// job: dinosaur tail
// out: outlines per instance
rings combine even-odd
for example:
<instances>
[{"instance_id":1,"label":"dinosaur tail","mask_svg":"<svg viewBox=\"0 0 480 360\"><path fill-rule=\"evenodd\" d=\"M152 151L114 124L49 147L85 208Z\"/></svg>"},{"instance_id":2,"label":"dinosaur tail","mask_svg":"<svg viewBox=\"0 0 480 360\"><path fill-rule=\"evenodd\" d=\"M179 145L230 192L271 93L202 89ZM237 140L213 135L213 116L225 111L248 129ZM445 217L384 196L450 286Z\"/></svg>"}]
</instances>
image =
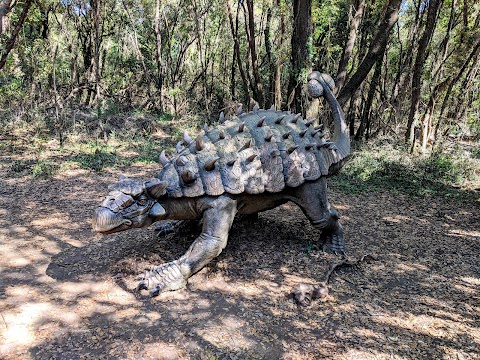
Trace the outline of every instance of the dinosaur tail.
<instances>
[{"instance_id":1,"label":"dinosaur tail","mask_svg":"<svg viewBox=\"0 0 480 360\"><path fill-rule=\"evenodd\" d=\"M350 152L350 145L349 130L345 121L344 114L337 100L331 91L331 88L334 88L334 83L330 76L315 71L308 75L308 86L309 92L312 97L317 98L323 95L325 97L331 108L334 121L334 133L332 139L338 150L338 155L340 155L341 160L347 157ZM321 85L321 87L317 85Z\"/></svg>"}]
</instances>

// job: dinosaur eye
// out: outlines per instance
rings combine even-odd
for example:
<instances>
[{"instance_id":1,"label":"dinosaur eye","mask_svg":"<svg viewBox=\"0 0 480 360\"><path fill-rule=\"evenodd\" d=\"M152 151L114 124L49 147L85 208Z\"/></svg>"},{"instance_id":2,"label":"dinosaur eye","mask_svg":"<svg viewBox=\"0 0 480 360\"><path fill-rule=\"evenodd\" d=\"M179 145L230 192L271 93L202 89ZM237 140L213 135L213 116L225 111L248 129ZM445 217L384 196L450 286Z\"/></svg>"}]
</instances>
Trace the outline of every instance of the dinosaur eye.
<instances>
[{"instance_id":1,"label":"dinosaur eye","mask_svg":"<svg viewBox=\"0 0 480 360\"><path fill-rule=\"evenodd\" d=\"M147 201L147 199L143 198L142 198L138 200L138 204L142 206L146 205Z\"/></svg>"}]
</instances>

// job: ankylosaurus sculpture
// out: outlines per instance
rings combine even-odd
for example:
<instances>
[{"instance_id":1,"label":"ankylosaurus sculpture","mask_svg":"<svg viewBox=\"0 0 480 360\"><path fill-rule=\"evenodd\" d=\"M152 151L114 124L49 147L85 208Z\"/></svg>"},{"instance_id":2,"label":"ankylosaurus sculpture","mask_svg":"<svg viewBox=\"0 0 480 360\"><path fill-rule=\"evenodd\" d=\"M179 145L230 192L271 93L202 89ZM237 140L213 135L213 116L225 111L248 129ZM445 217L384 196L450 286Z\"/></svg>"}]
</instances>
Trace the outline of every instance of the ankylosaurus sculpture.
<instances>
[{"instance_id":1,"label":"ankylosaurus sculpture","mask_svg":"<svg viewBox=\"0 0 480 360\"><path fill-rule=\"evenodd\" d=\"M185 286L188 278L200 270L225 248L232 223L236 214L251 214L270 209L291 201L299 206L315 228L321 230L324 248L343 255L344 249L343 233L336 211L330 207L327 197L326 178L339 170L350 149L349 137L342 110L332 93L333 82L328 75L313 72L309 76L308 90L311 96L317 98L323 95L331 107L335 128L332 141L325 141L321 128L313 126L313 120L304 121L300 115L282 111L254 109L246 114L238 108L237 115L226 120L222 113L218 126L207 128L193 140L185 133L177 148L177 154L168 159L164 152L159 157L163 167L157 177L147 181L123 178L109 188L110 192L100 207L96 210L93 221L93 230L106 234L148 226L156 221L173 219L178 220L203 219L203 231L181 258L148 270L137 288L150 290L153 296L162 291L179 289Z\"/></svg>"}]
</instances>

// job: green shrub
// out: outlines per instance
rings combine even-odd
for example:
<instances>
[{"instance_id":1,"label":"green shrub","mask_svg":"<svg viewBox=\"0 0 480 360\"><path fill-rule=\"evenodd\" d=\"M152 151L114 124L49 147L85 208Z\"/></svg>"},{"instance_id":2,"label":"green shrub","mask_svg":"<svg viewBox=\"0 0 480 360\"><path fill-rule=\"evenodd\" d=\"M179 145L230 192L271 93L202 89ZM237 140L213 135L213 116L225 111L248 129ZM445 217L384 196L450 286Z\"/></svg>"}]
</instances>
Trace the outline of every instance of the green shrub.
<instances>
[{"instance_id":1,"label":"green shrub","mask_svg":"<svg viewBox=\"0 0 480 360\"><path fill-rule=\"evenodd\" d=\"M420 196L433 195L455 197L467 195L463 190L467 190L472 187L480 188L480 168L478 160L464 155L459 149L452 153L435 153L428 157L419 157L408 153L400 148L388 148L384 146L354 151L337 178L337 182L333 180L332 185L342 191L350 193L356 193L386 190Z\"/></svg>"},{"instance_id":2,"label":"green shrub","mask_svg":"<svg viewBox=\"0 0 480 360\"><path fill-rule=\"evenodd\" d=\"M56 164L50 161L46 160L38 160L33 166L31 172L32 176L35 178L46 178L55 174L58 167Z\"/></svg>"}]
</instances>

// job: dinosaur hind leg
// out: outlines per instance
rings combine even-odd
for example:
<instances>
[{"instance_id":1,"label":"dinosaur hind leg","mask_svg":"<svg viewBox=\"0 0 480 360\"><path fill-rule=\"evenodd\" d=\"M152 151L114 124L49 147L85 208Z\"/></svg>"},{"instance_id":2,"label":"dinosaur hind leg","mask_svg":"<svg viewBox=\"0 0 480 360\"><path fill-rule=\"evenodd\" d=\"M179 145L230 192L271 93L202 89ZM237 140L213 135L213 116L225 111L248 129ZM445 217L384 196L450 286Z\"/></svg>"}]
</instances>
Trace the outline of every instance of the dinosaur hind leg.
<instances>
[{"instance_id":1,"label":"dinosaur hind leg","mask_svg":"<svg viewBox=\"0 0 480 360\"><path fill-rule=\"evenodd\" d=\"M295 195L292 200L300 207L314 227L321 231L320 241L322 241L324 251L332 252L336 254L345 255L344 244L344 238L343 229L339 221L339 217L337 211L331 207L327 199L327 192L326 179L322 177L317 181L304 184L295 190Z\"/></svg>"}]
</instances>

